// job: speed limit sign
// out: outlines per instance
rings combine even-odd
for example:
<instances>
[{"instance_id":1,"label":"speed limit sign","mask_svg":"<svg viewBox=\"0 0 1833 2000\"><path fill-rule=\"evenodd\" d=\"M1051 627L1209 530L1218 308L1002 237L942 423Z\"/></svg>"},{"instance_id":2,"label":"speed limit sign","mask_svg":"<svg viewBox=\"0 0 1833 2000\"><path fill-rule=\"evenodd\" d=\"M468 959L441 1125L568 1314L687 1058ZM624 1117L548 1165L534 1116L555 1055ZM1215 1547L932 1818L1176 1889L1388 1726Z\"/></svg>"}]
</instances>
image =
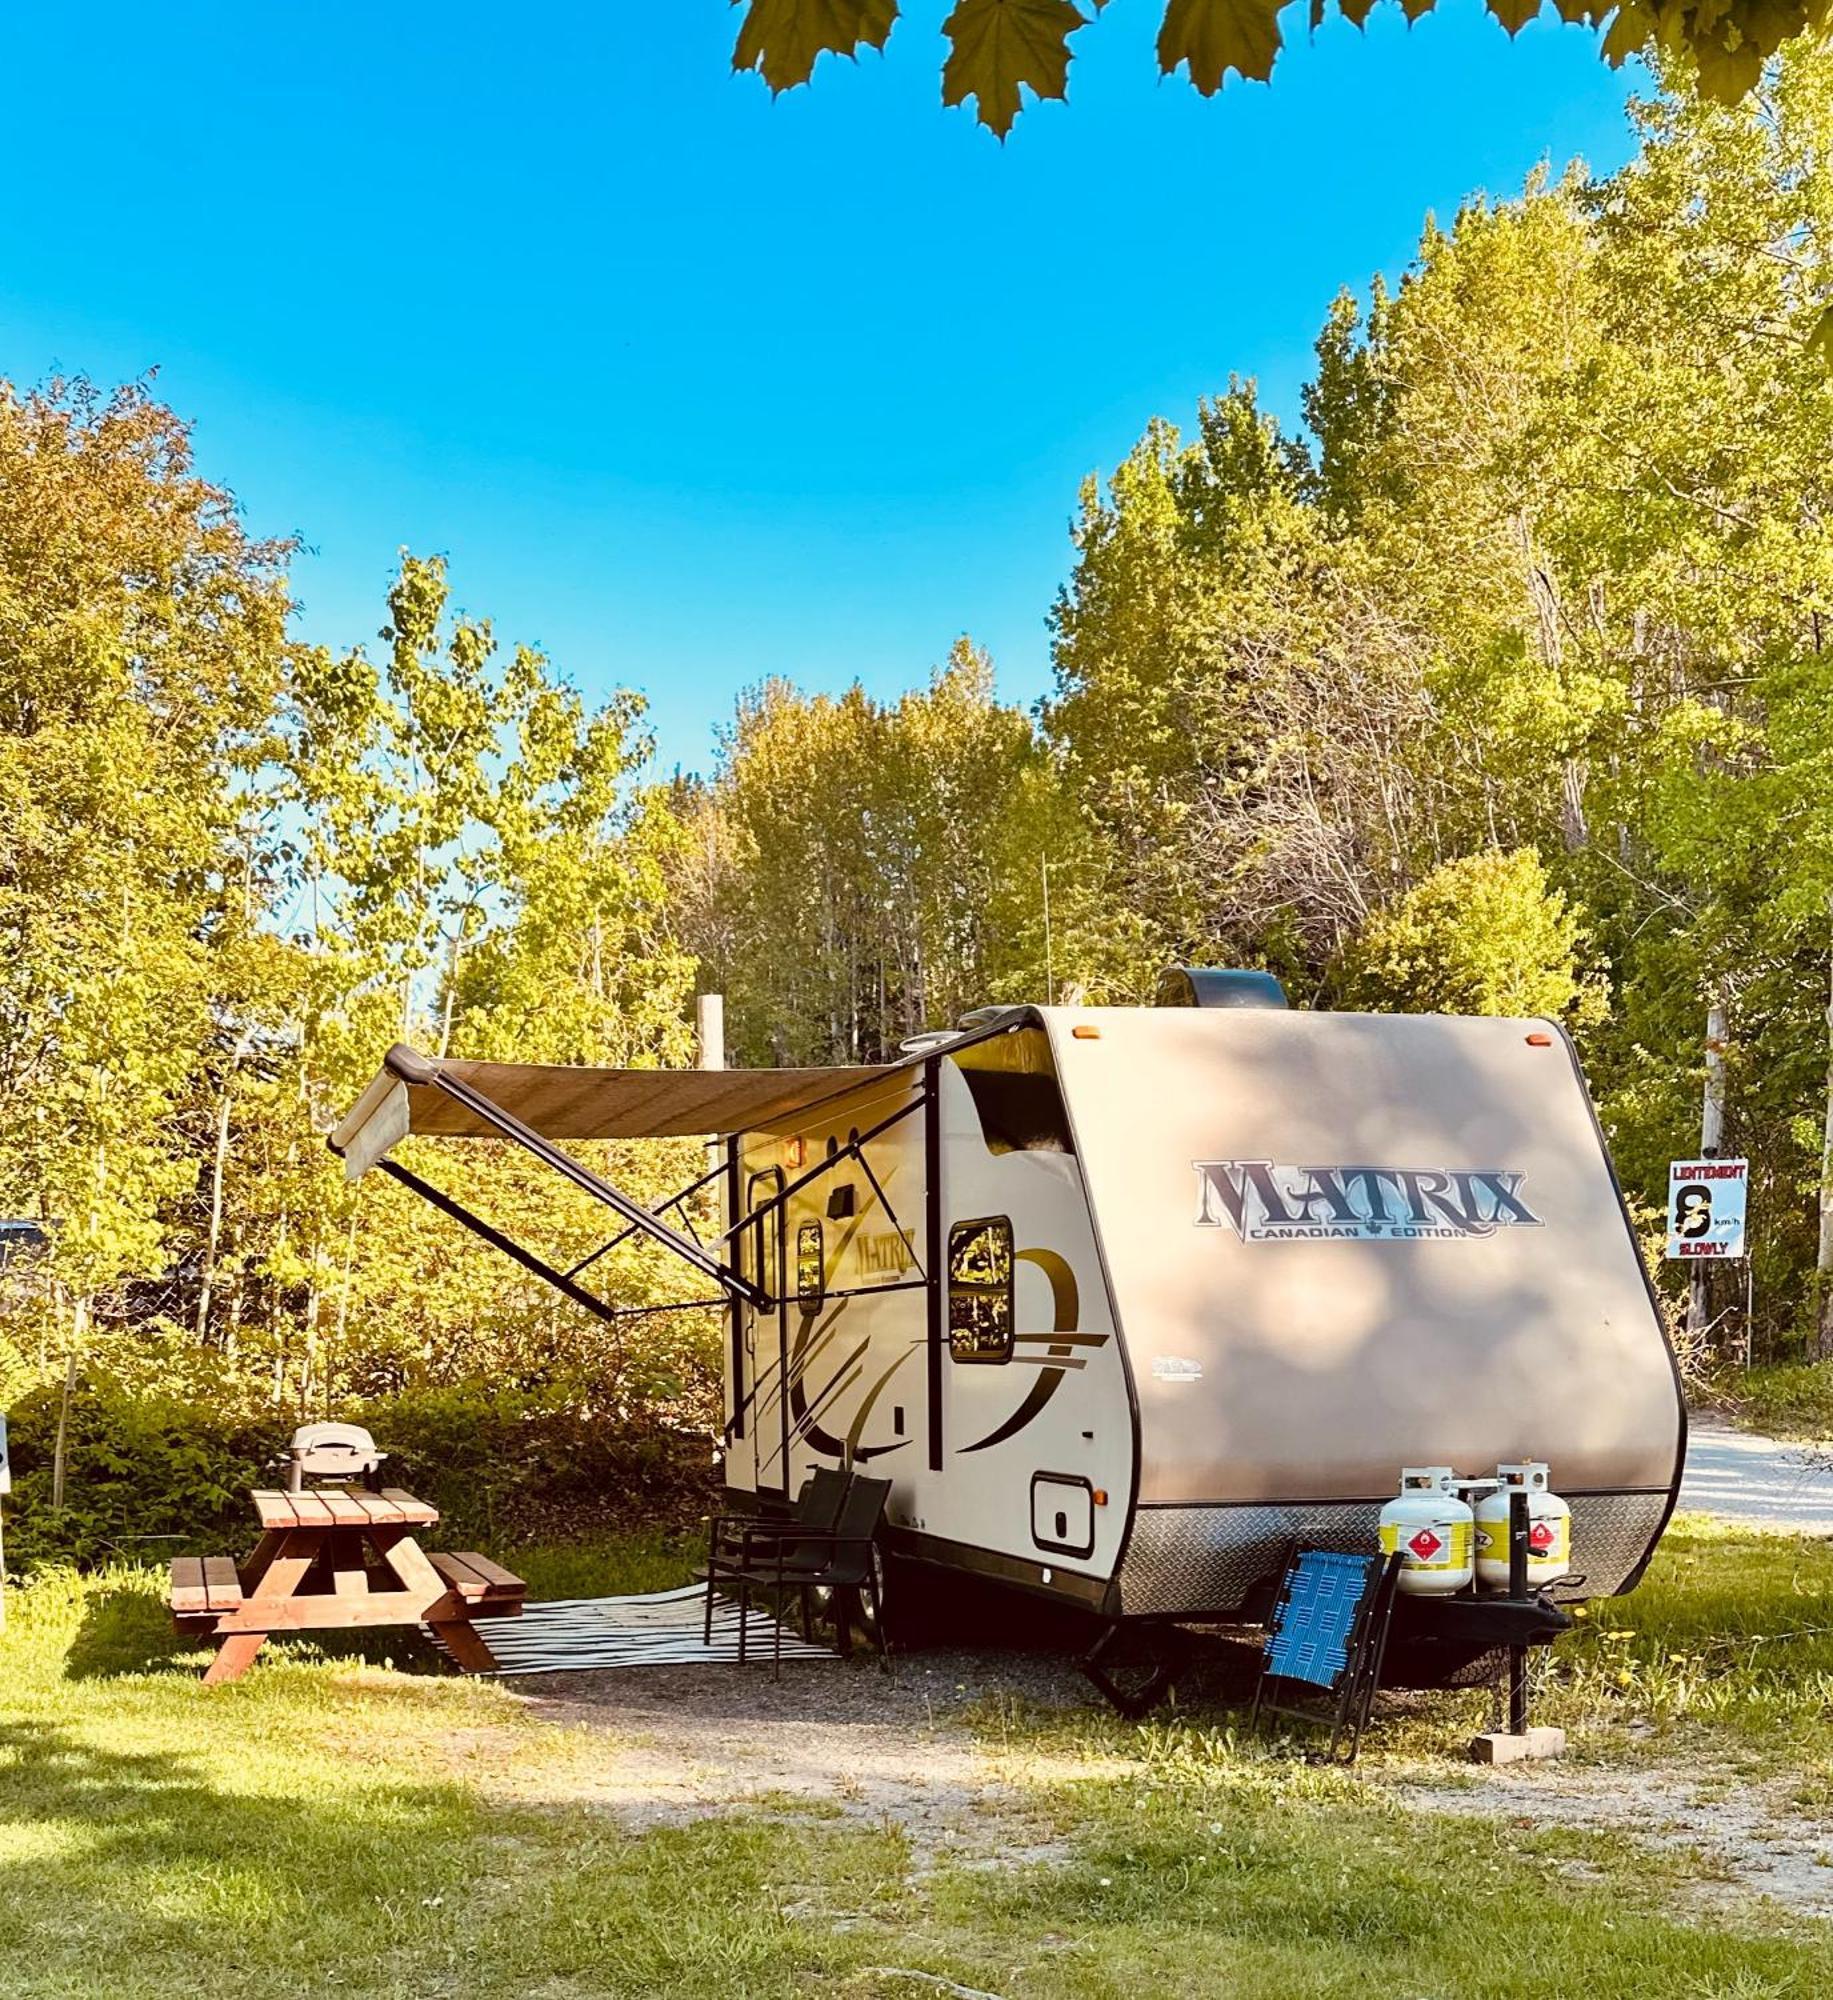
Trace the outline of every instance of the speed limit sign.
<instances>
[{"instance_id":1,"label":"speed limit sign","mask_svg":"<svg viewBox=\"0 0 1833 2000\"><path fill-rule=\"evenodd\" d=\"M1668 1231L1666 1255L1669 1260L1740 1259L1745 1256L1745 1227L1749 1161L1739 1158L1671 1162L1667 1227Z\"/></svg>"}]
</instances>

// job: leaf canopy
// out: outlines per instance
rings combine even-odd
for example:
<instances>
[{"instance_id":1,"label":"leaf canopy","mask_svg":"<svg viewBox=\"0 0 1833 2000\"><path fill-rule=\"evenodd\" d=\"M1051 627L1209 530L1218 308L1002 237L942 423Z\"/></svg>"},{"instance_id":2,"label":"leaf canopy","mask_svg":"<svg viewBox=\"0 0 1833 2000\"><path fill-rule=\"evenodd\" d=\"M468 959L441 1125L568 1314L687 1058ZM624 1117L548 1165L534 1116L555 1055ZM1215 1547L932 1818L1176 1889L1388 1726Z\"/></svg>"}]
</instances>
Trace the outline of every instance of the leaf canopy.
<instances>
[{"instance_id":1,"label":"leaf canopy","mask_svg":"<svg viewBox=\"0 0 1833 2000\"><path fill-rule=\"evenodd\" d=\"M1560 20L1600 31L1600 55L1613 67L1651 46L1688 67L1702 96L1729 105L1755 88L1765 61L1791 40L1824 33L1833 21L1833 0L1552 0ZM941 29L949 47L942 69L942 102L951 107L973 100L978 120L1003 140L1022 109L1027 88L1036 98L1066 98L1071 36L1090 20L1071 0L956 0ZM774 94L808 82L822 54L855 55L862 46L883 50L901 11L900 0L733 0L745 9L733 57L734 69L758 71ZM1215 95L1231 70L1248 80L1268 81L1284 41L1279 22L1283 0L1165 0L1155 51L1166 76L1183 68L1199 93ZM1511 38L1542 12L1546 0L1484 0L1489 11ZM1336 0L1337 9L1353 26L1363 27L1376 0ZM1431 12L1437 0L1395 0L1410 23ZM1331 0L1306 0L1311 28L1322 26ZM1108 0L1092 0L1094 14L1102 13Z\"/></svg>"}]
</instances>

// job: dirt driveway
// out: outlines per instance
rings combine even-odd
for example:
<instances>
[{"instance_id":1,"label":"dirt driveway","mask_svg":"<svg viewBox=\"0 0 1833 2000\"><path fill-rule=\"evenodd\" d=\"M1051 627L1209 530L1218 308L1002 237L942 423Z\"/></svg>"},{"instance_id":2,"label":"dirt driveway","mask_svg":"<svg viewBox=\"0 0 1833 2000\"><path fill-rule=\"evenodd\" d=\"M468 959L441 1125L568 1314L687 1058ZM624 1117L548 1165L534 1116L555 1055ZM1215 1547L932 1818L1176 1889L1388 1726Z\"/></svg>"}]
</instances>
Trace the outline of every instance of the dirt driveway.
<instances>
[{"instance_id":1,"label":"dirt driveway","mask_svg":"<svg viewBox=\"0 0 1833 2000\"><path fill-rule=\"evenodd\" d=\"M606 1733L608 1755L591 1761L586 1793L633 1827L650 1828L750 1806L815 1809L903 1830L919 1871L945 1858L967 1866L1061 1859L1069 1849L1039 1804L1038 1790L1139 1769L1110 1736L1094 1692L1066 1658L1039 1653L957 1649L904 1656L890 1679L863 1662L786 1663L780 1684L760 1670L689 1666L544 1676L516 1685L536 1713L557 1723ZM1833 1837L1791 1802L1787 1783L1756 1783L1726 1771L1575 1762L1495 1771L1425 1759L1396 1766L1374 1758L1361 1782L1411 1809L1606 1829L1651 1847L1694 1849L1710 1858L1716 1895L1767 1897L1800 1916L1833 1916ZM1009 1707L1023 1716L1008 1730L999 1719ZM1039 1714L1070 1729L1038 1731Z\"/></svg>"},{"instance_id":2,"label":"dirt driveway","mask_svg":"<svg viewBox=\"0 0 1833 2000\"><path fill-rule=\"evenodd\" d=\"M1679 1504L1681 1511L1702 1513L1741 1525L1787 1529L1815 1535L1833 1535L1833 1459L1826 1449L1792 1444L1695 1417L1690 1424L1686 1464Z\"/></svg>"},{"instance_id":3,"label":"dirt driveway","mask_svg":"<svg viewBox=\"0 0 1833 2000\"><path fill-rule=\"evenodd\" d=\"M550 1675L512 1685L542 1716L559 1723L605 1730L617 1743L595 1794L632 1825L646 1828L758 1802L812 1805L903 1828L919 1861L947 1849L973 1846L991 1808L1002 1818L1025 1815L1024 1790L995 1769L994 1746L966 1718L1003 1699L1065 1713L1092 1709L1094 1693L1069 1660L1040 1654L948 1650L902 1657L891 1677L862 1661L785 1663L779 1683L763 1670L692 1666ZM1097 1768L1084 1758L1041 1757L1026 1753L1027 1777L1039 1782L1090 1774Z\"/></svg>"}]
</instances>

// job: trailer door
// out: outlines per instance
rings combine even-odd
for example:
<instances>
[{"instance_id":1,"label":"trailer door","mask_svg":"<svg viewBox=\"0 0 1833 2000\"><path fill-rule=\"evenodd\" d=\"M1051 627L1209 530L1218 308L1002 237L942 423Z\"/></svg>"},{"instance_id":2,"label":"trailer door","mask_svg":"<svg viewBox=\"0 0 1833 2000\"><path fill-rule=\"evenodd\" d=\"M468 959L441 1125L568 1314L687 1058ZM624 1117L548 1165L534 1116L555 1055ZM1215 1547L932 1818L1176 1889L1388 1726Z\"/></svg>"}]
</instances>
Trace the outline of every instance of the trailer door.
<instances>
[{"instance_id":1,"label":"trailer door","mask_svg":"<svg viewBox=\"0 0 1833 2000\"><path fill-rule=\"evenodd\" d=\"M746 1213L753 1219L742 1237L746 1270L766 1295L767 1306L742 1306L743 1375L750 1404L748 1429L753 1443L756 1491L786 1498L788 1477L788 1411L784 1388L787 1372L787 1312L784 1290L786 1208L780 1197L786 1184L781 1168L752 1173L746 1185Z\"/></svg>"}]
</instances>

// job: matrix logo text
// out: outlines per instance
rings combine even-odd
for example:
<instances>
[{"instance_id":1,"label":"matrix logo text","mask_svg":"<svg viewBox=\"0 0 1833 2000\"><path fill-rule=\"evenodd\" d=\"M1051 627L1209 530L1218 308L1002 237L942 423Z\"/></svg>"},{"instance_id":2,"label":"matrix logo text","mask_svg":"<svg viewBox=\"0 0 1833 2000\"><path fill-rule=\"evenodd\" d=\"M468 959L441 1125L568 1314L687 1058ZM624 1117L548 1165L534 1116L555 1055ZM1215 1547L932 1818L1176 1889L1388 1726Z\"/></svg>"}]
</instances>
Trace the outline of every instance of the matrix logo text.
<instances>
[{"instance_id":1,"label":"matrix logo text","mask_svg":"<svg viewBox=\"0 0 1833 2000\"><path fill-rule=\"evenodd\" d=\"M1320 1239L1379 1241L1487 1237L1502 1227L1543 1226L1521 1195L1524 1173L1504 1170L1406 1169L1370 1166L1295 1166L1266 1161L1222 1160L1192 1162L1197 1179L1197 1227L1230 1227L1245 1242Z\"/></svg>"}]
</instances>

